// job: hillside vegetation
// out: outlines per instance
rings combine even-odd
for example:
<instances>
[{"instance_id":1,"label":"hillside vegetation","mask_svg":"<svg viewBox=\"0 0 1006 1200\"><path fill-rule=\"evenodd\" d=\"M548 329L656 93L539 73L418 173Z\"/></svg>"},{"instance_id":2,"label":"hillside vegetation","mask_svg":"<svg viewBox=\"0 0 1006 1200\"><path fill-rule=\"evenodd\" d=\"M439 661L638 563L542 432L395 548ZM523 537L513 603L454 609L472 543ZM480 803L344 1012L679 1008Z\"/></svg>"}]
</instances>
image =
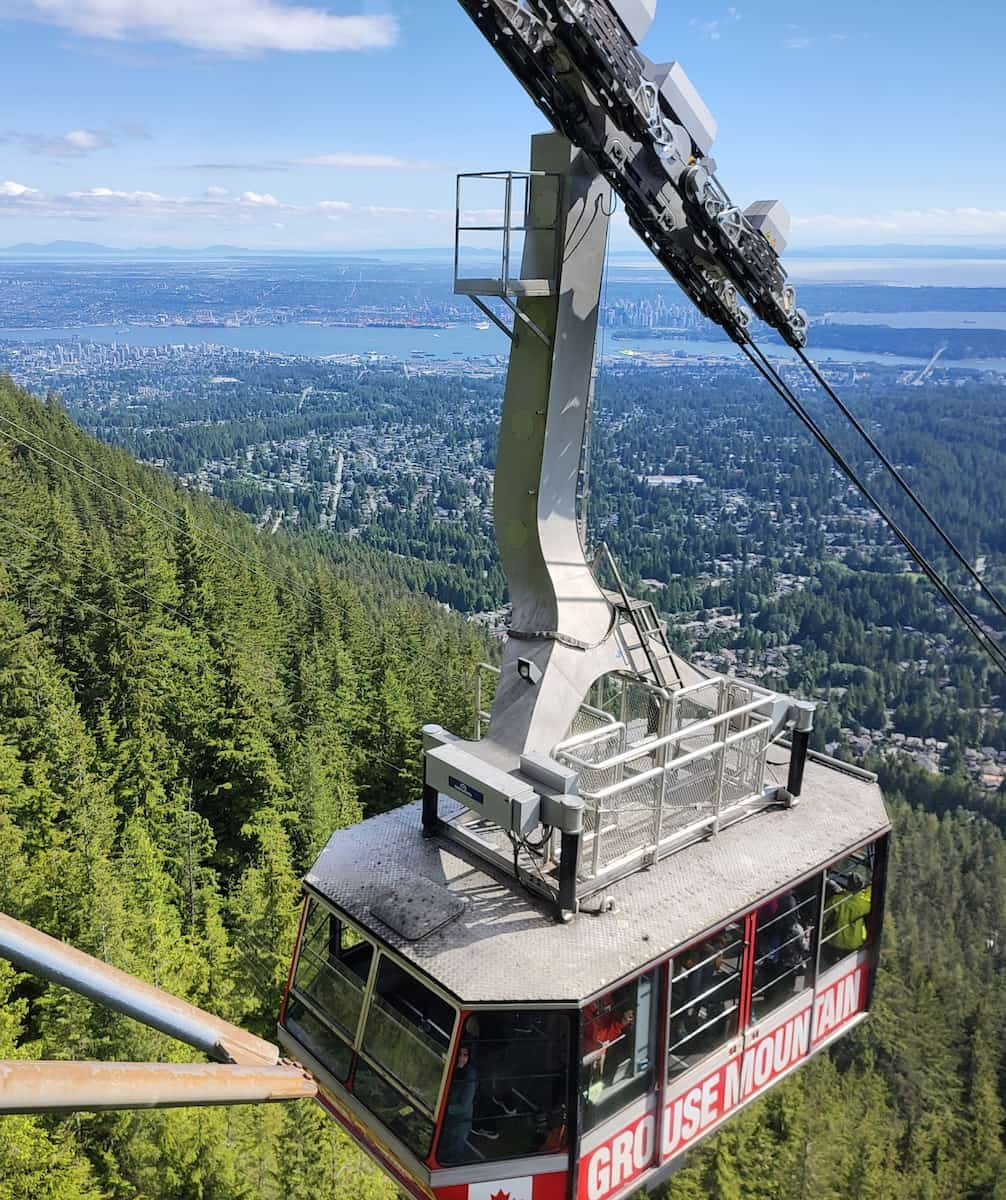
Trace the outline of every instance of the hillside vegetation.
<instances>
[{"instance_id":1,"label":"hillside vegetation","mask_svg":"<svg viewBox=\"0 0 1006 1200\"><path fill-rule=\"evenodd\" d=\"M416 795L421 723L468 728L470 672L486 650L470 625L404 589L399 563L345 546L334 563L304 544L258 536L230 510L177 489L166 478L85 437L60 410L0 386L0 699L0 908L270 1037L295 931L301 873L332 830ZM1006 1200L1006 1158L1003 1151L1006 899L1006 848L1000 828L977 813L969 783L887 767L896 830L889 913L876 1013L863 1027L693 1152L667 1191L671 1200ZM313 1104L285 1107L0 1120L0 1200L390 1200L394 1193ZM195 1052L0 965L0 1056L190 1060Z\"/></svg>"},{"instance_id":2,"label":"hillside vegetation","mask_svg":"<svg viewBox=\"0 0 1006 1200\"><path fill-rule=\"evenodd\" d=\"M471 669L484 650L468 625L357 563L349 570L255 536L240 517L175 489L166 479L84 436L56 406L45 407L0 380L0 412L22 430L0 446L0 909L271 1038L295 933L302 874L332 830L415 795L422 721L467 727ZM14 1117L0 1122L0 1200L113 1198L384 1197L394 1194L315 1105L83 1116L65 1122ZM193 1060L197 1053L59 989L47 989L0 964L0 1057Z\"/></svg>"}]
</instances>

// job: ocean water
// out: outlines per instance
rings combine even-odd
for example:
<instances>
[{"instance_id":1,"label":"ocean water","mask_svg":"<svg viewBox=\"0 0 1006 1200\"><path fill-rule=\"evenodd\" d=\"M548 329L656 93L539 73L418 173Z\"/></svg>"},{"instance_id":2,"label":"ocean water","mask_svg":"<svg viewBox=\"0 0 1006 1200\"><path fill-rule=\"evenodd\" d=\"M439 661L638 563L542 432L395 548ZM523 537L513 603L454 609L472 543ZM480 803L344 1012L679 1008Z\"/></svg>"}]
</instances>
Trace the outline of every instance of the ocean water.
<instances>
[{"instance_id":1,"label":"ocean water","mask_svg":"<svg viewBox=\"0 0 1006 1200\"><path fill-rule=\"evenodd\" d=\"M308 324L288 324L233 327L207 327L197 326L145 327L96 326L75 328L0 329L0 341L30 343L55 341L71 347L80 342L112 343L130 346L213 345L241 350L315 357L351 355L414 362L459 358L505 361L510 346L507 339L494 325L485 330L471 325L458 325L440 329L356 327L330 327ZM614 338L601 332L598 346L603 357L614 360L653 355L731 360L740 357L740 350L730 342L680 338ZM815 356L822 361L913 366L923 366L928 359L827 348ZM1006 372L1006 360L985 359L949 362L943 365ZM780 358L789 356L789 351L776 342ZM891 323L889 314L859 314L863 317L878 316ZM771 343L764 348L773 355ZM970 314L952 314L958 318Z\"/></svg>"}]
</instances>

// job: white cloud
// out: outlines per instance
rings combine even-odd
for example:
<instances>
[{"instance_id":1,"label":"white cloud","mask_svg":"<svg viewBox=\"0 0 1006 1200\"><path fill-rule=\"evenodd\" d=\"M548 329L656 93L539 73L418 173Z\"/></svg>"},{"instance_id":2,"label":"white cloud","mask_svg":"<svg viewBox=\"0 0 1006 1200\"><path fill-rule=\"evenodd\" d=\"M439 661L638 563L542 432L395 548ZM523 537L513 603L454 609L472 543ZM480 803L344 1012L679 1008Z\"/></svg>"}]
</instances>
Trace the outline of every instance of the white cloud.
<instances>
[{"instance_id":1,"label":"white cloud","mask_svg":"<svg viewBox=\"0 0 1006 1200\"><path fill-rule=\"evenodd\" d=\"M47 23L90 37L115 41L140 40L172 42L200 50L238 55L269 51L359 51L386 48L396 42L399 28L394 17L378 15L342 16L320 8L286 4L276 0L137 0L10 0L0 5L3 14Z\"/></svg>"},{"instance_id":2,"label":"white cloud","mask_svg":"<svg viewBox=\"0 0 1006 1200\"><path fill-rule=\"evenodd\" d=\"M913 210L893 210L889 212L864 216L825 214L794 218L794 232L799 234L802 241L850 239L865 242L878 241L958 242L962 239L999 238L1006 236L1006 210L991 210L974 207L933 208Z\"/></svg>"},{"instance_id":3,"label":"white cloud","mask_svg":"<svg viewBox=\"0 0 1006 1200\"><path fill-rule=\"evenodd\" d=\"M239 196L238 203L254 207L279 207L280 203L276 197L268 193L259 193L252 191L246 191Z\"/></svg>"},{"instance_id":4,"label":"white cloud","mask_svg":"<svg viewBox=\"0 0 1006 1200\"><path fill-rule=\"evenodd\" d=\"M720 22L718 19L703 21L693 18L690 22L690 26L695 29L700 37L706 40L719 40L721 36L720 29Z\"/></svg>"},{"instance_id":5,"label":"white cloud","mask_svg":"<svg viewBox=\"0 0 1006 1200\"><path fill-rule=\"evenodd\" d=\"M92 130L81 129L68 132L64 139L68 145L80 151L95 150L107 142L100 134Z\"/></svg>"},{"instance_id":6,"label":"white cloud","mask_svg":"<svg viewBox=\"0 0 1006 1200\"><path fill-rule=\"evenodd\" d=\"M819 45L823 40L835 44L839 44L849 40L849 34L834 32L825 36L809 36L799 32L799 26L787 26L792 30L798 31L783 39L782 45L784 49L800 51L813 48Z\"/></svg>"},{"instance_id":7,"label":"white cloud","mask_svg":"<svg viewBox=\"0 0 1006 1200\"><path fill-rule=\"evenodd\" d=\"M270 244L270 239L280 237L286 243L358 245L395 242L427 244L433 230L438 244L449 240L454 218L454 209L412 208L403 205L359 204L337 199L290 202L270 193L246 192L235 194L219 188L193 196L161 194L150 190L98 186L61 193L44 193L10 181L0 184L0 222L9 228L11 221L35 222L24 226L42 234L64 222L84 222L101 226L106 239L117 243L126 237L137 242L169 240L197 244L200 240L247 239L247 244Z\"/></svg>"},{"instance_id":8,"label":"white cloud","mask_svg":"<svg viewBox=\"0 0 1006 1200\"><path fill-rule=\"evenodd\" d=\"M20 198L39 194L37 190L11 180L0 181L0 197L7 197Z\"/></svg>"},{"instance_id":9,"label":"white cloud","mask_svg":"<svg viewBox=\"0 0 1006 1200\"><path fill-rule=\"evenodd\" d=\"M217 235L229 227L265 231L283 229L285 234L309 239L327 229L345 245L369 237L396 236L405 244L416 238L428 237L431 226L448 241L455 215L453 208L427 208L380 204L359 204L339 199L291 202L271 193L247 192L236 194L217 186L195 196L165 195L149 190L100 186L61 193L45 193L24 183L0 179L0 217L5 223L16 218L105 222L113 239L128 220L134 229L181 231L188 241L199 236L200 227ZM856 214L819 213L794 216L794 240L806 246L896 243L959 245L1006 244L1006 209L972 207L943 208L935 207ZM465 219L475 223L496 224L502 214L488 210L466 210ZM614 218L624 226L624 212Z\"/></svg>"},{"instance_id":10,"label":"white cloud","mask_svg":"<svg viewBox=\"0 0 1006 1200\"><path fill-rule=\"evenodd\" d=\"M723 27L738 22L742 19L742 14L735 6L727 7L724 17L703 20L698 18L692 18L689 23L690 27L704 40L720 41L723 31Z\"/></svg>"},{"instance_id":11,"label":"white cloud","mask_svg":"<svg viewBox=\"0 0 1006 1200\"><path fill-rule=\"evenodd\" d=\"M156 193L147 191L125 191L113 189L106 187L97 187L85 190L67 193L69 199L76 200L133 204L142 205L165 202L165 198Z\"/></svg>"},{"instance_id":12,"label":"white cloud","mask_svg":"<svg viewBox=\"0 0 1006 1200\"><path fill-rule=\"evenodd\" d=\"M432 169L434 164L427 162L409 160L398 156L381 154L329 153L290 159L290 165L347 168L416 170Z\"/></svg>"},{"instance_id":13,"label":"white cloud","mask_svg":"<svg viewBox=\"0 0 1006 1200\"><path fill-rule=\"evenodd\" d=\"M76 129L61 135L51 135L13 130L7 131L4 138L18 140L28 152L55 157L76 157L111 146L114 142L104 133L90 129ZM0 13L2 13L2 3L0 3Z\"/></svg>"}]
</instances>

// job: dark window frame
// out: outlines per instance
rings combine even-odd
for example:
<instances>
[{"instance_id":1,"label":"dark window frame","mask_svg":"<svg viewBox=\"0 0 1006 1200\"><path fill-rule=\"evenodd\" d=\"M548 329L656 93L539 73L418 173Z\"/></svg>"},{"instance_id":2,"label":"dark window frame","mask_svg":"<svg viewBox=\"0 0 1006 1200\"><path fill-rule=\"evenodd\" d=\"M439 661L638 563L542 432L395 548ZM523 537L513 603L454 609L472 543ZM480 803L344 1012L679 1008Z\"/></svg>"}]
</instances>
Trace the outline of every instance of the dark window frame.
<instances>
[{"instance_id":1,"label":"dark window frame","mask_svg":"<svg viewBox=\"0 0 1006 1200\"><path fill-rule=\"evenodd\" d=\"M349 1071L344 1079L325 1066L325 1060L308 1043L304 1046L350 1094L356 1096L355 1081L359 1064L382 1081L383 1085L399 1092L404 1107L412 1106L431 1126L429 1146L423 1154L357 1096L358 1101L424 1164L430 1160L437 1133L438 1116L444 1103L449 1073L453 1066L453 1048L457 1038L461 1009L457 1002L431 980L421 975L416 968L374 938L328 900L308 890L305 903L306 910L290 975L290 984L281 1022L287 1026L290 1001L302 1004L333 1036L346 1045L352 1057ZM379 1062L363 1050L363 1045L381 961L386 960L418 985L428 990L447 1006L453 1015L452 1028L447 1032L444 1058L435 1104L430 1108ZM366 979L354 972L363 985L363 993L357 1027L351 1041L325 1014L319 1002L295 985L305 945L317 935L317 928L309 930L314 904L329 923L328 947L338 938L339 956L363 943L371 950ZM352 946L342 947L343 932L360 940ZM298 1029L290 1028L290 1033L297 1037Z\"/></svg>"},{"instance_id":2,"label":"dark window frame","mask_svg":"<svg viewBox=\"0 0 1006 1200\"><path fill-rule=\"evenodd\" d=\"M664 1022L666 975L663 962L658 962L592 997L579 1010L579 1038L574 1069L578 1098L578 1132L581 1137L659 1086L659 1072L665 1045ZM635 1041L628 1060L635 1065L628 1078L607 1081L595 1102L588 1099L588 1092L593 1085L584 1069L596 1071L598 1063L602 1072L609 1070L606 1065L607 1048L621 1039L590 1050L585 1049L585 1042L598 1018L586 1017L587 1009L630 987L635 987L632 1010ZM636 1019L641 1004L640 985L649 981L647 1033L647 1060L644 1067L639 1068L641 1022ZM616 1075L622 1064L620 1059L612 1073Z\"/></svg>"},{"instance_id":3,"label":"dark window frame","mask_svg":"<svg viewBox=\"0 0 1006 1200\"><path fill-rule=\"evenodd\" d=\"M436 1141L437 1165L441 1168L478 1163L495 1163L569 1154L575 1138L576 1114L570 1107L571 1091L574 1098L578 1060L575 1055L578 1032L577 1010L564 1006L550 1005L516 1006L512 1004L481 1005L463 1010L452 1049L449 1073L441 1104ZM556 1147L544 1147L511 1153L493 1151L497 1140L476 1143L480 1156L458 1162L447 1162L440 1159L441 1143L448 1118L447 1109L459 1051L464 1044L476 1048L480 1041L491 1042L499 1040L508 1045L512 1044L509 1039L473 1037L468 1034L468 1024L474 1019L504 1017L511 1014L532 1021L542 1018L565 1022L565 1059L557 1073L561 1084L558 1088L565 1117L563 1143ZM519 1112L509 1114L501 1104L499 1113L490 1112L479 1114L473 1108L472 1121L473 1130L482 1119L487 1127L493 1122L498 1124L514 1118L526 1119L533 1114ZM473 1054L477 1072L481 1056L476 1049ZM490 1077L495 1082L521 1076ZM544 1136L551 1127L547 1121L541 1130ZM478 1077L480 1092L484 1081L480 1073ZM484 1099L484 1092L475 1100Z\"/></svg>"},{"instance_id":4,"label":"dark window frame","mask_svg":"<svg viewBox=\"0 0 1006 1200\"><path fill-rule=\"evenodd\" d=\"M726 922L668 958L664 973L667 978L668 995L667 1016L664 1025L665 1053L665 1077L668 1082L686 1073L741 1035L745 1017L744 1008L752 968L752 954L747 935L748 911ZM672 1042L670 1023L704 1000L711 998L732 983L736 983L736 995L731 1008L705 1020ZM738 966L733 973L716 982L710 987L678 1004L675 993L675 983L711 965L733 950L737 951ZM670 1072L674 1052L688 1044L723 1020L732 1016L732 1030L695 1062L686 1064L672 1076ZM675 968L681 958L725 935L735 938L725 946L719 945L676 977Z\"/></svg>"},{"instance_id":5,"label":"dark window frame","mask_svg":"<svg viewBox=\"0 0 1006 1200\"><path fill-rule=\"evenodd\" d=\"M300 1005L314 1017L334 1039L346 1047L350 1057L349 1069L341 1074L326 1063L324 1054L309 1042L306 1046L341 1084L347 1086L352 1076L358 1042L367 1007L371 974L379 952L375 942L350 924L326 903L311 892L305 900L305 914L291 971L289 992L283 1015L284 1023L298 1019L289 1012L291 1002ZM308 988L297 985L302 963L315 963L318 972L325 971L335 972L331 961L333 957L344 965L344 951L362 944L370 951L366 978L350 967L360 986L359 1010L356 1015L356 1027L351 1037L347 1027L338 1022L319 999ZM342 943L343 932L347 930L360 940L354 946L343 948ZM328 932L323 939L324 951L321 955L312 944L326 927ZM311 926L316 914L319 918L318 925ZM290 1029L295 1035L298 1030Z\"/></svg>"}]
</instances>

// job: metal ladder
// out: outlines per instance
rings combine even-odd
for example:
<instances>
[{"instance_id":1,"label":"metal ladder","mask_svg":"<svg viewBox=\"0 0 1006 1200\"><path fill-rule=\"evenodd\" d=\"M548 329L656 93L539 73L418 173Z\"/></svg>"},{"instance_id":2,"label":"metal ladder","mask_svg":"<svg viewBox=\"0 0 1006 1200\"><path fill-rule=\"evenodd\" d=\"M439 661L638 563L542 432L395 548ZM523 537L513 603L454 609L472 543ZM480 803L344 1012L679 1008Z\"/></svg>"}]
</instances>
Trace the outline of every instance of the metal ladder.
<instances>
[{"instance_id":1,"label":"metal ladder","mask_svg":"<svg viewBox=\"0 0 1006 1200\"><path fill-rule=\"evenodd\" d=\"M613 555L605 542L598 549L594 562L595 578L600 561L606 558L617 587L617 593L607 593L617 609L631 624L638 640L636 645L625 645L624 649L629 662L635 667L634 653L641 649L645 656L652 679L659 687L678 688L684 686L664 629L652 601L632 597L628 594Z\"/></svg>"}]
</instances>

